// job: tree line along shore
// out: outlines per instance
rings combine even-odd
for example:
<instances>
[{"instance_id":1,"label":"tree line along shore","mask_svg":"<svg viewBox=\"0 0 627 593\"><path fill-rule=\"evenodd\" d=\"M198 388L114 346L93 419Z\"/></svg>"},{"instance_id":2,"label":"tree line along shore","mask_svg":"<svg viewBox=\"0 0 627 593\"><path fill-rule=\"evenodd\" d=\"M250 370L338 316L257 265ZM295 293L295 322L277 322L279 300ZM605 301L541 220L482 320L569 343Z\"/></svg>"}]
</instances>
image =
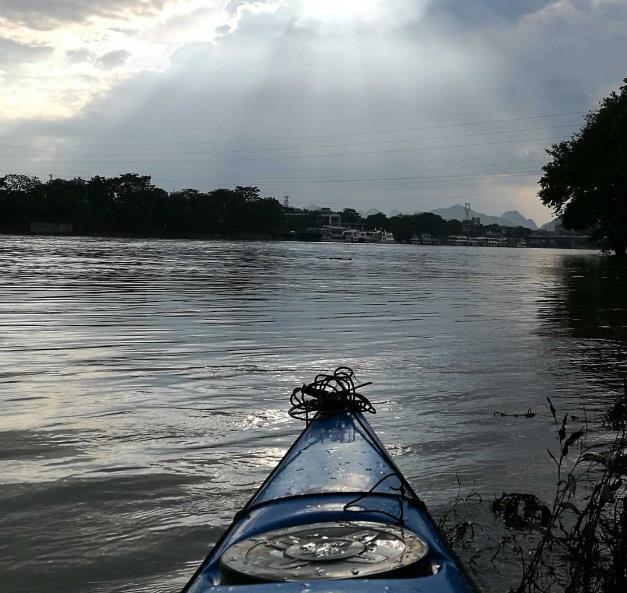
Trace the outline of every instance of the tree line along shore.
<instances>
[{"instance_id":1,"label":"tree line along shore","mask_svg":"<svg viewBox=\"0 0 627 593\"><path fill-rule=\"evenodd\" d=\"M257 187L237 186L233 189L216 189L206 192L190 189L170 192L154 186L150 176L129 173L113 177L94 176L91 180L50 178L46 183L35 177L11 173L0 178L0 233L30 233L34 228L60 228L75 234L160 237L287 238L320 226L319 212L290 208L271 197L262 197ZM550 157L539 180L540 189L538 196L544 205L552 208L564 229L583 229L599 247L622 257L627 256L627 151L624 146L627 135L627 78L617 91L611 93L601 101L598 110L588 113L583 127L568 140L555 144L547 152ZM355 209L347 208L342 211L343 223L353 228L391 231L398 242L410 242L412 238L427 235L437 240L468 233L460 221L443 219L434 213L388 216L379 213L363 218ZM512 228L478 224L471 232L493 232L509 238L527 238L532 232L524 227Z\"/></svg>"},{"instance_id":2,"label":"tree line along shore","mask_svg":"<svg viewBox=\"0 0 627 593\"><path fill-rule=\"evenodd\" d=\"M320 211L288 207L272 197L262 197L258 187L237 186L232 189L217 189L205 192L193 188L169 192L154 185L150 176L128 173L114 177L97 176L87 180L79 178L69 179L52 178L44 182L36 177L11 173L0 178L0 232L15 234L49 231L80 235L181 238L256 238L281 239L307 236L308 230L321 228ZM389 217L381 212L364 217L353 208L345 208L340 213L342 224L348 227L390 231L398 242L410 242L412 238L425 235L437 240L445 240L450 236L466 234L459 220L445 220L434 213L402 214ZM480 225L473 232L490 232L513 238L528 238L532 231L522 227L502 227L498 225Z\"/></svg>"}]
</instances>

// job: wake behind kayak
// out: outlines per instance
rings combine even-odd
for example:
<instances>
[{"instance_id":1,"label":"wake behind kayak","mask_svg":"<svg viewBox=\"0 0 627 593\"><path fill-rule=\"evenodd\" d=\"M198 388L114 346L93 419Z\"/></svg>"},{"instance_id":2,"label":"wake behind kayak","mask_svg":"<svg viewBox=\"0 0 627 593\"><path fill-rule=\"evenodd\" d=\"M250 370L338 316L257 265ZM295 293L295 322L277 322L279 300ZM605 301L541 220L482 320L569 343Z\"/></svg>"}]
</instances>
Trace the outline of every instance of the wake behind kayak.
<instances>
[{"instance_id":1,"label":"wake behind kayak","mask_svg":"<svg viewBox=\"0 0 627 593\"><path fill-rule=\"evenodd\" d=\"M182 593L270 593L323 592L328 593L361 592L471 593L477 591L424 505L388 454L364 416L364 412L375 413L374 406L356 390L368 384L356 385L352 369L340 367L331 375L318 375L312 383L293 390L290 416L307 421L306 428L243 509L236 514L233 522L185 587Z\"/></svg>"}]
</instances>

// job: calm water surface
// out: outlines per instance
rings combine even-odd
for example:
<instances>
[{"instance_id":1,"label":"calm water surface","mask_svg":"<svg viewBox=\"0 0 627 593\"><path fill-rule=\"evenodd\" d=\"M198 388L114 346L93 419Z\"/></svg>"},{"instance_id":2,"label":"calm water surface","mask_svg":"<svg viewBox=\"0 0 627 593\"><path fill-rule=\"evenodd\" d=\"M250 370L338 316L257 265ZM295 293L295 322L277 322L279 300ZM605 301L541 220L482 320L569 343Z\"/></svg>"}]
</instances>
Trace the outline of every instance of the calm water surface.
<instances>
[{"instance_id":1,"label":"calm water surface","mask_svg":"<svg viewBox=\"0 0 627 593\"><path fill-rule=\"evenodd\" d=\"M362 380L374 381L367 393L378 405L372 424L420 494L436 514L456 496L457 476L489 498L505 489L549 495L553 474L545 448L554 444L544 398L550 394L561 410L586 406L592 416L618 396L622 374L627 373L627 274L624 267L591 253L541 250L323 244L161 241L0 237L0 582L4 591L39 593L176 591L302 428L285 413L292 387L340 364L352 365ZM532 419L496 418L493 412L521 413L530 408L539 415Z\"/></svg>"}]
</instances>

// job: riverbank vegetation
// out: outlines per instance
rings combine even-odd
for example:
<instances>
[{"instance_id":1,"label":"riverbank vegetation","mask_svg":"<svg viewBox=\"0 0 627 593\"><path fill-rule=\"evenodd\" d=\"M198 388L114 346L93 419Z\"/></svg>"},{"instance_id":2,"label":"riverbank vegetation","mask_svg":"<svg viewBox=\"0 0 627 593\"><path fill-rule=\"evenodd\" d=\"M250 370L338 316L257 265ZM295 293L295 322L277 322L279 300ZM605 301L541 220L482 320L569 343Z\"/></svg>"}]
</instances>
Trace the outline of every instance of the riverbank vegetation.
<instances>
[{"instance_id":1,"label":"riverbank vegetation","mask_svg":"<svg viewBox=\"0 0 627 593\"><path fill-rule=\"evenodd\" d=\"M169 192L154 185L150 177L129 173L110 178L97 176L87 180L77 178L68 180L55 178L43 182L37 177L15 174L0 177L0 232L27 234L35 227L46 229L53 225L62 225L65 232L79 235L202 238L285 238L306 235L308 231L319 229L322 225L320 211L287 207L272 197L262 197L259 188L239 186L232 189L217 189L204 192L192 188ZM381 212L365 217L351 207L340 211L342 225L392 232L398 242L408 242L415 236L426 235L435 239L462 234L462 222L455 220L446 220L433 213L403 214L389 217ZM532 233L526 228L477 225L473 233L492 232L523 239Z\"/></svg>"},{"instance_id":2,"label":"riverbank vegetation","mask_svg":"<svg viewBox=\"0 0 627 593\"><path fill-rule=\"evenodd\" d=\"M32 223L68 224L74 234L95 235L175 237L270 234L281 232L285 229L285 220L282 206L275 199L261 197L258 187L237 187L233 189L219 189L208 192L202 192L192 189L168 192L154 185L150 177L131 173L109 178L97 176L89 180L78 178L69 180L53 179L43 182L37 178L23 175L10 175L0 178L0 231L17 233L29 233Z\"/></svg>"},{"instance_id":3,"label":"riverbank vegetation","mask_svg":"<svg viewBox=\"0 0 627 593\"><path fill-rule=\"evenodd\" d=\"M602 101L599 110L587 114L585 126L569 140L554 145L548 153L552 160L543 167L544 174L540 180L541 189L539 195L545 205L553 208L565 228L592 228L593 237L606 251L614 251L617 255L625 256L627 252L627 117L627 78L618 93L613 92Z\"/></svg>"},{"instance_id":4,"label":"riverbank vegetation","mask_svg":"<svg viewBox=\"0 0 627 593\"><path fill-rule=\"evenodd\" d=\"M555 429L557 448L547 452L555 466L555 488L552 501L546 504L532 493L506 492L488 504L490 511L502 528L499 538L497 529L482 529L467 519L456 521L464 513L458 513L458 508L473 505L474 509L466 515L478 516L477 506L487 506L486 502L473 490L464 496L460 494L448 512L442 516L441 525L460 554L480 580L483 573L499 570L499 564L504 562L510 575L510 593L622 593L627 590L627 492L624 485L627 475L627 381L624 395L601 419L602 431L586 418L568 414L561 416L549 398L548 407ZM512 566L519 574L512 573Z\"/></svg>"}]
</instances>

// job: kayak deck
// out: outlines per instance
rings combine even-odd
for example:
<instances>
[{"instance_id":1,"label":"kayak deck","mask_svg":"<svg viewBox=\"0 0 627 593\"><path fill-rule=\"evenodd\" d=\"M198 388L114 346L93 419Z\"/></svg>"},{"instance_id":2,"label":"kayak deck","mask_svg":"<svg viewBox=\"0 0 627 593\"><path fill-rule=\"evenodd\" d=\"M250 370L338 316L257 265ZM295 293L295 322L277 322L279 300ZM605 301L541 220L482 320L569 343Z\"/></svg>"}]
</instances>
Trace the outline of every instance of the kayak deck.
<instances>
[{"instance_id":1,"label":"kayak deck","mask_svg":"<svg viewBox=\"0 0 627 593\"><path fill-rule=\"evenodd\" d=\"M411 488L388 455L382 456L383 447L372 429L361 414L344 412L325 418L318 418L308 426L249 503L253 505L291 496L340 492L364 493L373 491L397 495L401 486L406 492L412 492Z\"/></svg>"},{"instance_id":2,"label":"kayak deck","mask_svg":"<svg viewBox=\"0 0 627 593\"><path fill-rule=\"evenodd\" d=\"M184 589L184 593L222 593L310 592L341 593L356 591L366 593L382 591L428 593L470 593L476 590L423 504L402 475L363 416L357 412L344 411L328 416L320 414L310 423L249 502L236 516L232 524ZM260 566L247 578L226 570L230 560L240 562L233 550L251 549L269 533L301 526L305 529L314 526L343 525L347 522L365 522L378 525L390 532L394 529L419 538L427 549L424 558L374 576L359 577L361 564L369 561L357 555L355 567L347 578L313 578L292 580L289 569L270 579ZM343 548L358 545L341 539ZM291 556L285 567L298 565ZM275 545L265 542L266 547Z\"/></svg>"}]
</instances>

